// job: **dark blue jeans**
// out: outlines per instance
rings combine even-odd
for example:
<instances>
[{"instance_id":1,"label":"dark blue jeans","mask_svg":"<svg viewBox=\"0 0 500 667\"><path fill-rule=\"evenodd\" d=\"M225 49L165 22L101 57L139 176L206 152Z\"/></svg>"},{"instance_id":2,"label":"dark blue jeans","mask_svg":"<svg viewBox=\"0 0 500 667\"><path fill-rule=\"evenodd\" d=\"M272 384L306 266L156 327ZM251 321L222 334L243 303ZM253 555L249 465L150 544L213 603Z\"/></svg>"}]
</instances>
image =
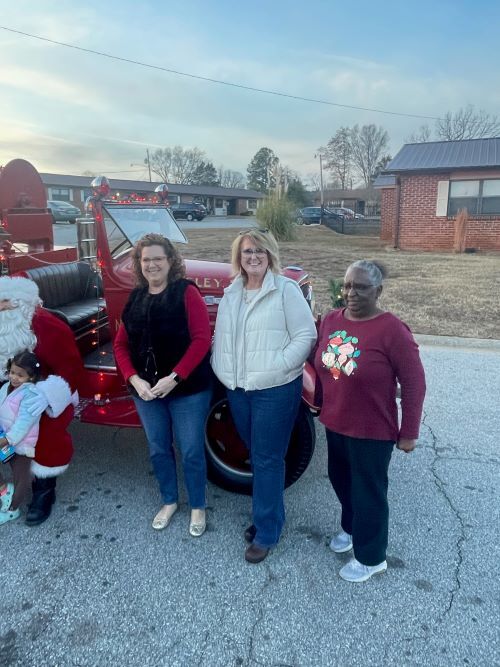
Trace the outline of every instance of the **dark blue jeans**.
<instances>
[{"instance_id":1,"label":"dark blue jeans","mask_svg":"<svg viewBox=\"0 0 500 667\"><path fill-rule=\"evenodd\" d=\"M301 401L302 375L295 380L282 386L260 390L246 391L242 389L228 390L227 395L232 415L239 434L249 450L253 475L253 523L256 528L255 544L268 549L278 543L285 520L285 511L283 498L285 475L285 458L291 434Z\"/></svg>"},{"instance_id":2,"label":"dark blue jeans","mask_svg":"<svg viewBox=\"0 0 500 667\"><path fill-rule=\"evenodd\" d=\"M174 435L181 454L185 480L190 506L195 509L204 509L206 502L206 486L205 433L205 423L209 408L212 390L206 390L194 394L175 397L168 396L150 401L145 401L138 397L134 397L135 405L145 431L148 443L151 461L164 503L169 504L178 502L178 491L175 454L173 446Z\"/></svg>"}]
</instances>

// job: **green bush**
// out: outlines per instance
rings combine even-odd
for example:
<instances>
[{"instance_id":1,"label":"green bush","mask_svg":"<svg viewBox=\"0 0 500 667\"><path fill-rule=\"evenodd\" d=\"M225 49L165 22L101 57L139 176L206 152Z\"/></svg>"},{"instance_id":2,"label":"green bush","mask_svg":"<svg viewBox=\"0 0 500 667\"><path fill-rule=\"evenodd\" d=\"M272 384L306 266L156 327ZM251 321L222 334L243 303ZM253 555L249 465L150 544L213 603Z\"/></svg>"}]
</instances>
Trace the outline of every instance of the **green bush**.
<instances>
[{"instance_id":1,"label":"green bush","mask_svg":"<svg viewBox=\"0 0 500 667\"><path fill-rule=\"evenodd\" d=\"M293 205L285 198L278 198L275 196L270 196L258 207L256 216L261 228L266 228L271 231L278 241L292 241L296 239Z\"/></svg>"},{"instance_id":2,"label":"green bush","mask_svg":"<svg viewBox=\"0 0 500 667\"><path fill-rule=\"evenodd\" d=\"M330 295L332 303L332 308L340 308L346 306L342 296L343 279L337 279L333 278L335 279L330 279L329 283Z\"/></svg>"}]
</instances>

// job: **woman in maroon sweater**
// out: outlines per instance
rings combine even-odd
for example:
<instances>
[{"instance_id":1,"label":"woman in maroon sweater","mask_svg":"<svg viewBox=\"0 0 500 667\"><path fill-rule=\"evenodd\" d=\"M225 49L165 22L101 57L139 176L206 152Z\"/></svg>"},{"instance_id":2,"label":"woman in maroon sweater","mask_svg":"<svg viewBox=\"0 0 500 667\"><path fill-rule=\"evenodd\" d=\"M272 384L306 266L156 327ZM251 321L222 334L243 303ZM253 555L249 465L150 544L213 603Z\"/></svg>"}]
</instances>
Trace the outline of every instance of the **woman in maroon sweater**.
<instances>
[{"instance_id":1,"label":"woman in maroon sweater","mask_svg":"<svg viewBox=\"0 0 500 667\"><path fill-rule=\"evenodd\" d=\"M328 446L328 475L341 505L341 530L333 538L329 547L338 554L354 549L354 557L338 573L346 581L361 582L387 569L386 554L388 535L388 469L394 445L408 454L416 447L425 391L425 378L416 343L408 327L394 315L377 306L386 270L375 262L360 260L350 265L344 277L343 296L346 307L329 313L321 323L315 357L315 366L322 386L323 404L320 419L325 426ZM401 387L401 422L399 426L396 393L398 380Z\"/></svg>"},{"instance_id":2,"label":"woman in maroon sweater","mask_svg":"<svg viewBox=\"0 0 500 667\"><path fill-rule=\"evenodd\" d=\"M177 509L178 493L173 437L174 433L181 454L191 513L189 532L194 537L201 536L205 530L206 474L204 426L211 398L211 371L209 360L211 337L208 313L205 303L196 285L184 277L185 269L181 257L169 240L158 234L147 234L137 242L133 253L135 275L139 286L131 293L122 315L122 322L113 343L117 365L129 386L148 441L150 456L164 504L153 520L153 528L159 530L166 527Z\"/></svg>"}]
</instances>

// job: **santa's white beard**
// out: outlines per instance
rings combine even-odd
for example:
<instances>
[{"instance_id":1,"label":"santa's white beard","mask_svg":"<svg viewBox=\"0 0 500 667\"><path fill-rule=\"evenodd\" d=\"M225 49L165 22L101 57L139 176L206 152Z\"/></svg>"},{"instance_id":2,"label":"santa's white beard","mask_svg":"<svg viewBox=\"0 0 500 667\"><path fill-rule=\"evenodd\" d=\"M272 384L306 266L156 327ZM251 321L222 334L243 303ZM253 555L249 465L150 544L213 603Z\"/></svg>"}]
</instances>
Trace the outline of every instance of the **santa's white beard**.
<instances>
[{"instance_id":1,"label":"santa's white beard","mask_svg":"<svg viewBox=\"0 0 500 667\"><path fill-rule=\"evenodd\" d=\"M30 328L32 311L31 313L23 312L22 308L18 307L11 310L0 311L0 381L7 380L7 372L6 367L8 359L12 358L16 354L26 349L33 351L36 344L36 337Z\"/></svg>"}]
</instances>

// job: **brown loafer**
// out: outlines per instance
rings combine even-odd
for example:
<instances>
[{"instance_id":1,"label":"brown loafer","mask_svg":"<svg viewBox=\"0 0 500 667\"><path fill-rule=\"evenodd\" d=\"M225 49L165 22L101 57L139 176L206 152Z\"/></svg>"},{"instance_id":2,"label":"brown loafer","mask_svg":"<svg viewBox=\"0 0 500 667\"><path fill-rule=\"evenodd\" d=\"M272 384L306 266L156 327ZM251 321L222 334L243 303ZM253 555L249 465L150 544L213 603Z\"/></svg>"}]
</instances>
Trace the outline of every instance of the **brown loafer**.
<instances>
[{"instance_id":1,"label":"brown loafer","mask_svg":"<svg viewBox=\"0 0 500 667\"><path fill-rule=\"evenodd\" d=\"M256 533L256 528L252 523L244 532L244 537L247 542L252 543L255 537Z\"/></svg>"},{"instance_id":2,"label":"brown loafer","mask_svg":"<svg viewBox=\"0 0 500 667\"><path fill-rule=\"evenodd\" d=\"M245 551L245 560L250 563L256 564L264 560L267 556L270 550L269 548L261 547L255 544L251 544Z\"/></svg>"}]
</instances>

